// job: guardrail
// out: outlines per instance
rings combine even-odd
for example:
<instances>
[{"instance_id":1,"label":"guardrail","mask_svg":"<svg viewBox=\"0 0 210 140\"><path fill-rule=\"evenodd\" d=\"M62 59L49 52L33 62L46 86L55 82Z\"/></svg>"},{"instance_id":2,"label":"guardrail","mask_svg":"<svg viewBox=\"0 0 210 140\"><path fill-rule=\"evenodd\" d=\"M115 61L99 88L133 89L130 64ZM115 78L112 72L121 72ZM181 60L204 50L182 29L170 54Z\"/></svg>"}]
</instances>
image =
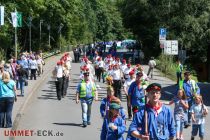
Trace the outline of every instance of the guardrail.
<instances>
[{"instance_id":1,"label":"guardrail","mask_svg":"<svg viewBox=\"0 0 210 140\"><path fill-rule=\"evenodd\" d=\"M43 55L43 59L45 59L54 55L61 53L61 51L60 50L56 50L56 51L51 52Z\"/></svg>"}]
</instances>

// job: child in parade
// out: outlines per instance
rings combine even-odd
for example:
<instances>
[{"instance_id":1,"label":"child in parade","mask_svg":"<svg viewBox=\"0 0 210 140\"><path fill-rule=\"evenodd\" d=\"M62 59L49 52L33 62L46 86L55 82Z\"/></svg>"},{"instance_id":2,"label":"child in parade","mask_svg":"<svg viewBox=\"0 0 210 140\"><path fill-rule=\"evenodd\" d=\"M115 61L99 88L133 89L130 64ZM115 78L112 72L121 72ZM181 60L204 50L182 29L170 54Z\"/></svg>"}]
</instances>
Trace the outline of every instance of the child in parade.
<instances>
[{"instance_id":1,"label":"child in parade","mask_svg":"<svg viewBox=\"0 0 210 140\"><path fill-rule=\"evenodd\" d=\"M119 114L119 109L121 108L119 104L113 103L111 103L109 107L110 109L108 113L108 115L104 120L102 127L102 129L100 139L103 140L124 140L123 135L124 131L125 133L126 127L125 122Z\"/></svg>"},{"instance_id":2,"label":"child in parade","mask_svg":"<svg viewBox=\"0 0 210 140\"><path fill-rule=\"evenodd\" d=\"M114 96L114 90L112 86L108 86L107 91L107 97L102 100L101 102L100 109L101 117L103 118L107 117L108 111L109 111L109 107L111 103L115 103L119 105L120 105L121 102L120 99ZM122 118L124 121L126 118L125 111L123 107L122 106L119 110L119 114Z\"/></svg>"},{"instance_id":3,"label":"child in parade","mask_svg":"<svg viewBox=\"0 0 210 140\"><path fill-rule=\"evenodd\" d=\"M179 89L181 90L178 90L177 97L175 97L171 102L170 100L169 105L175 104L174 113L175 124L176 130L176 140L182 140L183 138L183 132L184 124L187 120L187 109L189 108L188 104L187 97L183 89Z\"/></svg>"},{"instance_id":4,"label":"child in parade","mask_svg":"<svg viewBox=\"0 0 210 140\"><path fill-rule=\"evenodd\" d=\"M192 133L191 140L194 140L196 135L197 135L197 134L199 130L199 134L200 140L203 140L204 138L204 130L205 118L208 113L208 109L207 108L203 103L202 96L200 95L195 95L195 104L193 105L192 106L190 110L192 117Z\"/></svg>"}]
</instances>

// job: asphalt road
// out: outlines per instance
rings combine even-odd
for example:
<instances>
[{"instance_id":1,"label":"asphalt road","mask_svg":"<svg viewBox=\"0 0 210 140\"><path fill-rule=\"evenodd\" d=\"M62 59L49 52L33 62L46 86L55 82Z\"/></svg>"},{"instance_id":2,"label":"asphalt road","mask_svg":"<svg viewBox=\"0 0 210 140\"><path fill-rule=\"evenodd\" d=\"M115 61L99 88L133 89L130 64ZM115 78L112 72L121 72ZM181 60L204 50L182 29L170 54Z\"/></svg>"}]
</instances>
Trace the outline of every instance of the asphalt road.
<instances>
[{"instance_id":1,"label":"asphalt road","mask_svg":"<svg viewBox=\"0 0 210 140\"><path fill-rule=\"evenodd\" d=\"M17 130L28 130L33 131L32 136L22 137L23 136L15 137L15 140L84 140L82 139L91 140L98 140L100 137L102 122L99 112L100 101L93 103L92 108L92 124L86 128L82 128L81 109L81 105L75 103L75 89L79 81L79 63L72 63L72 78L68 89L68 93L66 97L60 101L57 100L56 95L54 81L55 80L51 78L51 74L48 74L48 76L38 90L37 88L37 93L33 96L31 102L27 106L18 126ZM155 70L155 75L151 82L157 82L161 83L164 88L164 92L162 96L162 100L166 102L173 97L172 93L175 89L174 82L168 79L163 77ZM106 85L102 83L96 83L100 85L99 94L99 100L105 97L106 93L105 89ZM210 118L209 115L206 119L206 138L210 137ZM190 139L191 126L190 128L184 130L184 139ZM122 105L125 107L126 105L124 97ZM130 123L130 121L127 121L127 130ZM146 73L147 71L147 66L144 66ZM126 137L126 132L124 136ZM173 105L171 108L173 109Z\"/></svg>"}]
</instances>

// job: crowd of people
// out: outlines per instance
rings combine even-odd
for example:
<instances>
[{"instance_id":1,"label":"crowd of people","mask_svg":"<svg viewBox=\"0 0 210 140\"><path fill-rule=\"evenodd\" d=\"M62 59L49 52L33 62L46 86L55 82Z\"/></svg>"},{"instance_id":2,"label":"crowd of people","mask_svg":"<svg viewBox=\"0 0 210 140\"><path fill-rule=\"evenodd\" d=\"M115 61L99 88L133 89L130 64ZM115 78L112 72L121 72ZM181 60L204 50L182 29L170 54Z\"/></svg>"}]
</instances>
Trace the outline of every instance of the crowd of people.
<instances>
[{"instance_id":1,"label":"crowd of people","mask_svg":"<svg viewBox=\"0 0 210 140\"><path fill-rule=\"evenodd\" d=\"M24 88L26 86L28 86L28 80L36 80L37 75L40 76L43 72L43 65L45 65L45 63L42 57L42 53L41 52L37 53L33 52L30 53L24 52L20 54L18 60L14 57L13 57L7 61L1 60L0 65L0 128L8 128L12 127L12 115L13 105L16 100L17 102L17 96L22 97L26 94L30 94L29 93L25 93ZM20 94L17 94L17 90L20 90Z\"/></svg>"},{"instance_id":2,"label":"crowd of people","mask_svg":"<svg viewBox=\"0 0 210 140\"><path fill-rule=\"evenodd\" d=\"M200 89L195 81L191 79L191 75L190 71L184 72L184 79L179 79L179 82L177 86L175 97L168 103L164 103L160 100L161 94L161 85L157 83L149 83L152 77L153 79L153 70L156 65L154 58L151 58L149 65L149 70L147 74L145 74L144 69L140 64L132 65L124 59L113 56L109 54L105 57L100 56L96 51L92 62L89 60L87 56L83 56L80 67L81 73L80 77L81 81L78 85L76 92L76 103L81 102L83 126L86 127L91 124L91 106L94 99L98 101L98 92L100 93L96 86L95 82L102 82L107 84L107 97L101 100L100 111L103 122L100 140L120 140L124 139L123 136L126 130L126 122L127 118L132 121L128 130L127 140L135 140L139 139L144 140L166 140L170 139L183 140L183 128L188 128L192 123L192 130L191 139L194 140L199 130L199 136L201 140L204 140L204 130L205 116L209 113L206 107L203 103L202 97L200 94ZM121 105L122 99L122 90L127 98L127 108L128 114ZM167 105L175 104L174 111ZM151 72L151 78L148 76Z\"/></svg>"}]
</instances>

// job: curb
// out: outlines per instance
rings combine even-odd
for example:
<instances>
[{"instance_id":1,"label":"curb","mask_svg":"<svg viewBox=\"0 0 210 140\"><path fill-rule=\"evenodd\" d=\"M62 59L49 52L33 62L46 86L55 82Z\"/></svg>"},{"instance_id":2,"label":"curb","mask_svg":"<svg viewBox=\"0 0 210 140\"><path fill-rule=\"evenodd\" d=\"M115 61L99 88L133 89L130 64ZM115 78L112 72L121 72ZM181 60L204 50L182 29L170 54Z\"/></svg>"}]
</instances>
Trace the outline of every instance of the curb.
<instances>
[{"instance_id":1,"label":"curb","mask_svg":"<svg viewBox=\"0 0 210 140\"><path fill-rule=\"evenodd\" d=\"M28 104L31 98L34 94L37 89L43 84L43 81L45 81L47 77L51 74L52 69L48 69L50 70L47 70L45 75L43 75L43 78L38 80L37 84L36 84L31 88L33 89L29 91L30 94L28 95L23 103L17 112L18 112L16 115L15 119L13 123L13 125L11 129L11 131L12 131L16 130L19 124L20 118L21 120L22 114L23 114L27 104ZM14 135L13 137L9 137L9 140L13 140L15 139ZM51 64L50 66L52 66ZM54 63L53 64L54 66Z\"/></svg>"}]
</instances>

